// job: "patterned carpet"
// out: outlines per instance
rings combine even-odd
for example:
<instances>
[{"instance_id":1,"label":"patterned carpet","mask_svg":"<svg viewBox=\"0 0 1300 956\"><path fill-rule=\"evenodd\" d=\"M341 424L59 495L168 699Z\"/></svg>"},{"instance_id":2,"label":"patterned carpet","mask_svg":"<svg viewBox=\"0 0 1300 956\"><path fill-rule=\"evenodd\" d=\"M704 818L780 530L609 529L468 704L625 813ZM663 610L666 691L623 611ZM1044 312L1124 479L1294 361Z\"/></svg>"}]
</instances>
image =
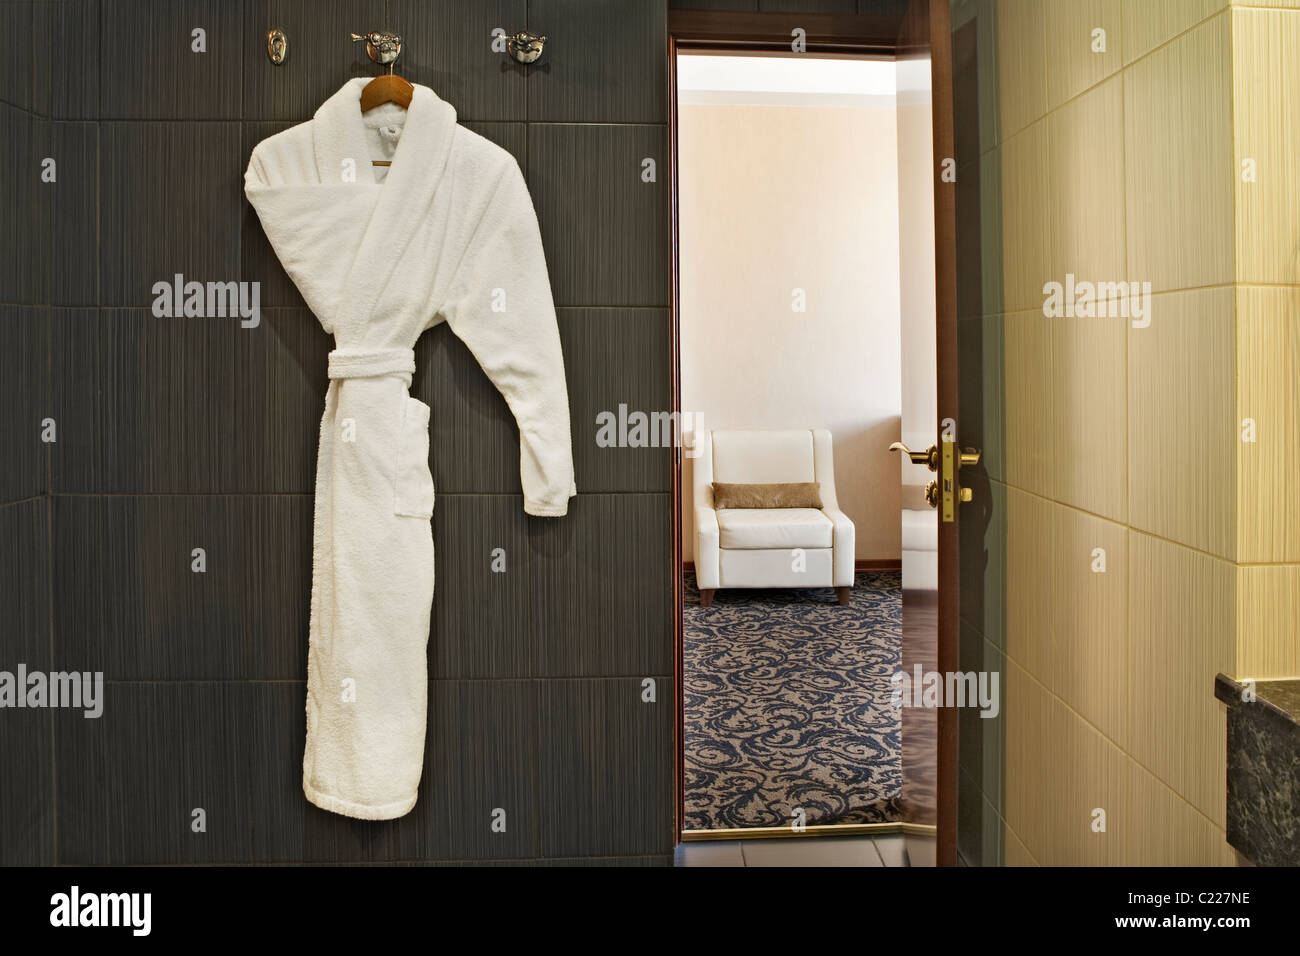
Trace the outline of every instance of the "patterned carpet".
<instances>
[{"instance_id":1,"label":"patterned carpet","mask_svg":"<svg viewBox=\"0 0 1300 956\"><path fill-rule=\"evenodd\" d=\"M900 819L900 719L890 702L890 676L899 669L902 625L901 575L897 571L858 573L850 606L839 607L833 590L719 590L710 609L700 607L694 574L686 573L684 611L686 828L709 829L790 825L795 807L803 808L807 823L875 823Z\"/></svg>"}]
</instances>

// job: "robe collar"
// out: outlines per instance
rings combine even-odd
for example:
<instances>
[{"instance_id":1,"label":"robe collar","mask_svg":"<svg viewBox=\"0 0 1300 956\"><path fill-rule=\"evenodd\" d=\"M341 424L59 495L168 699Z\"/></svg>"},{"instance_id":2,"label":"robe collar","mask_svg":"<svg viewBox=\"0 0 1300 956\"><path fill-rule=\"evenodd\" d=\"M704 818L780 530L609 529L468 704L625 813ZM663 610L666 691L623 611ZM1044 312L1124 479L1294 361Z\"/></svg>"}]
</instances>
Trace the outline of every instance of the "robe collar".
<instances>
[{"instance_id":1,"label":"robe collar","mask_svg":"<svg viewBox=\"0 0 1300 956\"><path fill-rule=\"evenodd\" d=\"M354 224L359 236L357 251L346 276L339 309L361 324L371 315L401 256L426 220L433 198L447 168L457 128L455 110L426 86L415 85L405 122L386 178L379 184L374 180L365 125L360 109L360 95L370 77L351 78L315 112L313 124L313 142L318 175L322 184L340 184L346 159L355 160L356 185L378 191L366 222ZM348 322L341 317L334 330Z\"/></svg>"},{"instance_id":2,"label":"robe collar","mask_svg":"<svg viewBox=\"0 0 1300 956\"><path fill-rule=\"evenodd\" d=\"M341 183L347 159L355 163L356 183L374 184L367 133L360 109L360 96L371 77L351 78L317 109L313 123L313 141L318 175L322 184ZM400 188L412 180L418 166L418 178L423 183L434 186L441 175L451 148L456 121L456 110L426 86L415 84L405 123L383 186L396 185Z\"/></svg>"}]
</instances>

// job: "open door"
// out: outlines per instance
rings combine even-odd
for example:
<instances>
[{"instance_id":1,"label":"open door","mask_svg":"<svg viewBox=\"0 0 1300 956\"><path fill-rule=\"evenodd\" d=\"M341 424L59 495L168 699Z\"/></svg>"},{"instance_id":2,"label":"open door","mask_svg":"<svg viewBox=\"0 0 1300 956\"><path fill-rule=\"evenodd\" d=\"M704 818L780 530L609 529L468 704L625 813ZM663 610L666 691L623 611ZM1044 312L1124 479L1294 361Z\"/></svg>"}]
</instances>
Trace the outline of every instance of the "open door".
<instances>
[{"instance_id":1,"label":"open door","mask_svg":"<svg viewBox=\"0 0 1300 956\"><path fill-rule=\"evenodd\" d=\"M900 30L897 47L900 207L902 391L901 440L890 447L901 454L901 540L903 571L903 635L901 675L903 805L908 826L906 848L911 865L956 865L958 713L953 706L932 707L923 692L927 675L950 675L958 670L959 521L971 490L962 488L961 469L978 462L978 451L959 445L961 421L958 412L955 232L955 171L951 41L947 3L911 0Z\"/></svg>"},{"instance_id":2,"label":"open door","mask_svg":"<svg viewBox=\"0 0 1300 956\"><path fill-rule=\"evenodd\" d=\"M679 51L693 50L790 52L792 36L804 38L806 52L894 57L898 75L898 161L900 180L900 254L909 264L901 298L907 327L902 334L904 403L901 446L900 477L904 486L902 673L956 673L958 666L958 526L963 506L959 470L976 456L961 451L958 411L955 232L954 137L950 20L946 0L910 0L906 15L786 14L732 11L670 10L668 22L671 108L670 141L677 155L677 60ZM954 865L957 861L957 817L958 715L954 708L903 707L901 737L902 801L910 865ZM683 554L682 496L683 464L679 453L673 470L673 540L676 677L683 679L683 589L678 572ZM674 413L682 414L680 282L677 160L672 163L674 270L672 344ZM686 840L685 811L684 708L679 698L677 725L678 833Z\"/></svg>"}]
</instances>

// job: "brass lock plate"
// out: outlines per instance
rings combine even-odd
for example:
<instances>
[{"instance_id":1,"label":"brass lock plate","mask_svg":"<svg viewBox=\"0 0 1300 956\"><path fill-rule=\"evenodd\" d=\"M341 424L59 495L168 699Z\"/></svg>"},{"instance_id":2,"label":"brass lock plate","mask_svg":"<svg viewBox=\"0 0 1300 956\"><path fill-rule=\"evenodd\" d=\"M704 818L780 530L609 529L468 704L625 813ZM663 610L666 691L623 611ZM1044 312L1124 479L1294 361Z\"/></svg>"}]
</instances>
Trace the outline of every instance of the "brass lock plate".
<instances>
[{"instance_id":1,"label":"brass lock plate","mask_svg":"<svg viewBox=\"0 0 1300 956\"><path fill-rule=\"evenodd\" d=\"M953 522L955 515L955 505L956 485L954 463L954 448L955 442L950 438L944 437L941 441L941 467L940 471L941 489L941 522Z\"/></svg>"}]
</instances>

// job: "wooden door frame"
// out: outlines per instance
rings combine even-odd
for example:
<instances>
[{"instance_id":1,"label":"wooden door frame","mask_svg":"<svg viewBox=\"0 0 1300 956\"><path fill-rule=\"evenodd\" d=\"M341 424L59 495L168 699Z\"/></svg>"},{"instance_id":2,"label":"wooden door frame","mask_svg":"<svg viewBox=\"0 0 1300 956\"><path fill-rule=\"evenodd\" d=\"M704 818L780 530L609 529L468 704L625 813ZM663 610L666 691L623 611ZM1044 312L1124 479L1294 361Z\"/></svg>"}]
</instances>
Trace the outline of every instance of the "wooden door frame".
<instances>
[{"instance_id":1,"label":"wooden door frame","mask_svg":"<svg viewBox=\"0 0 1300 956\"><path fill-rule=\"evenodd\" d=\"M671 394L674 420L681 422L679 206L677 55L682 50L790 52L792 30L803 29L808 53L899 54L905 16L800 14L669 9L667 21L671 227ZM936 53L931 47L935 210L936 271L937 405L940 418L956 416L956 279L955 189L940 179L941 158L954 156L952 73L949 10L943 1L913 0L908 14L924 17L927 37L944 37ZM672 494L672 557L675 688L675 844L682 841L684 818L684 694L682 452L679 444L673 455ZM940 708L937 715L936 768L936 860L939 865L956 865L956 843L958 714L952 708ZM956 671L958 664L958 541L956 524L941 525L939 536L940 580L949 584L940 591L938 613L938 667L941 672Z\"/></svg>"}]
</instances>

